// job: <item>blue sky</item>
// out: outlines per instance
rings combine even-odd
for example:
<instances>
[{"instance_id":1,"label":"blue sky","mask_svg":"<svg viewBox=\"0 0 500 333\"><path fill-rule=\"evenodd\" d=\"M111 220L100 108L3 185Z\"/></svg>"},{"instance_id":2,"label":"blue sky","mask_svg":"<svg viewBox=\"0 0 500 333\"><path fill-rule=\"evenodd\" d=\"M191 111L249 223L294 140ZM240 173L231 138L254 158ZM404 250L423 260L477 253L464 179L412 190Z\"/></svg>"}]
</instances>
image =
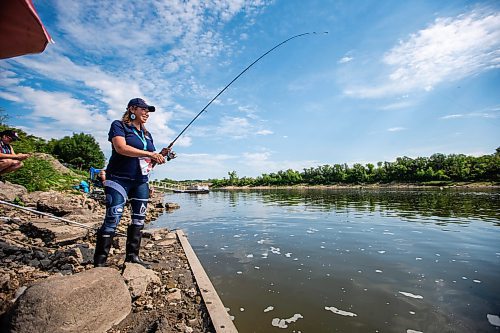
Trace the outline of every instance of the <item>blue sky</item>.
<instances>
[{"instance_id":1,"label":"blue sky","mask_svg":"<svg viewBox=\"0 0 500 333\"><path fill-rule=\"evenodd\" d=\"M0 60L0 107L8 112L9 124L46 139L57 138L82 132L93 134L108 158L111 150L106 136L112 120L121 118L129 98L142 97L158 108L147 123L158 149L167 145L212 98L242 70L267 50L291 36L313 31L330 33L296 38L267 55L234 83L193 124L173 147L179 156L176 160L155 168L152 178L191 179L223 178L233 169L240 176L255 176L290 168L297 170L326 164L392 161L399 156L429 156L434 153L492 154L500 144L500 1L314 1L221 0L203 1L98 1L34 0L35 7L54 41L43 53Z\"/></svg>"}]
</instances>

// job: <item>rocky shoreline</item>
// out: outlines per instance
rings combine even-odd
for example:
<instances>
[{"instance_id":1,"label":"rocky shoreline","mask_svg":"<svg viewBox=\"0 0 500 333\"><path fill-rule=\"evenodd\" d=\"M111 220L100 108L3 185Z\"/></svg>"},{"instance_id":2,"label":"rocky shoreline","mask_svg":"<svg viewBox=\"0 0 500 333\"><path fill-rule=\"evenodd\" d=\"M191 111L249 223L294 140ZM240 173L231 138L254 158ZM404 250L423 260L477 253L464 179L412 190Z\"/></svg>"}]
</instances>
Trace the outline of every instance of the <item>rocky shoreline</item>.
<instances>
[{"instance_id":1,"label":"rocky shoreline","mask_svg":"<svg viewBox=\"0 0 500 333\"><path fill-rule=\"evenodd\" d=\"M94 268L92 264L95 240L94 230L100 225L104 214L104 204L85 195L73 192L38 192L28 193L23 186L0 182L0 200L20 205L80 223L88 228L72 225L9 206L0 204L0 332L30 332L34 326L38 332L54 331L56 325L64 325L64 331L103 331L111 333L137 332L214 332L213 327L183 250L175 234L165 229L145 229L141 250L141 257L152 264L150 271L137 264L124 265L125 237L116 237L108 261L110 268ZM121 312L113 320L113 312L100 314L103 318L86 318L86 314L95 316L96 307L104 306L110 297L105 290L99 290L103 283L91 288L105 274L113 275L105 281L116 279L117 286L125 285L124 290L129 291L123 297L130 300L130 305L125 304ZM157 194L152 197L148 209L146 224L155 219L167 209L175 205L163 203L163 195ZM54 310L63 322L57 323L36 314ZM59 296L63 301L51 302L60 304L41 304L50 302L33 301L30 297L45 299ZM119 226L119 232L124 233L130 218L127 210ZM74 301L76 289L91 299L86 304L81 295ZM78 307L67 314L71 320L66 320L64 316L76 301ZM114 296L120 295L118 286L109 287ZM73 318L76 312L80 313L79 318ZM34 313L30 317L25 313Z\"/></svg>"}]
</instances>

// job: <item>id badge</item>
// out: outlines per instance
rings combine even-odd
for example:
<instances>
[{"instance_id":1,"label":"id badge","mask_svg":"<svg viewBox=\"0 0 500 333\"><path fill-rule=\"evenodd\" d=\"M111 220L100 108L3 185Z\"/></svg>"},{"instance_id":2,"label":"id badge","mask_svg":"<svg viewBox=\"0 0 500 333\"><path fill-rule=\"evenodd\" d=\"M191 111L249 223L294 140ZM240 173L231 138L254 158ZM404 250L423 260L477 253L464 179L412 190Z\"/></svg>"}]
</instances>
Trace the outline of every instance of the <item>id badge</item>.
<instances>
[{"instance_id":1,"label":"id badge","mask_svg":"<svg viewBox=\"0 0 500 333\"><path fill-rule=\"evenodd\" d=\"M148 157L139 157L139 162L141 170L142 175L146 175L145 176L149 175L149 174L153 168L152 159Z\"/></svg>"}]
</instances>

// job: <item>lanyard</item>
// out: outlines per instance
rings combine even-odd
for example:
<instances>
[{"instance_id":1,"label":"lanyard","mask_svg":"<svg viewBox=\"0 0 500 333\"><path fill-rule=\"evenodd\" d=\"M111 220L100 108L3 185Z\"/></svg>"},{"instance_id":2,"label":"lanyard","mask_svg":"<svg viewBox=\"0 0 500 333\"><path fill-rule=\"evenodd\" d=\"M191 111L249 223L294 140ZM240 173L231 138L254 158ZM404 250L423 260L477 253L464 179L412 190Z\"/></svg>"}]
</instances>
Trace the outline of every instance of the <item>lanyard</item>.
<instances>
[{"instance_id":1,"label":"lanyard","mask_svg":"<svg viewBox=\"0 0 500 333\"><path fill-rule=\"evenodd\" d=\"M2 149L2 153L7 154L12 154L10 146L0 141L0 145Z\"/></svg>"},{"instance_id":2,"label":"lanyard","mask_svg":"<svg viewBox=\"0 0 500 333\"><path fill-rule=\"evenodd\" d=\"M141 128L140 135L139 134L135 128L133 128L134 134L140 139L143 144L143 150L147 150L147 141L144 134L143 130Z\"/></svg>"}]
</instances>

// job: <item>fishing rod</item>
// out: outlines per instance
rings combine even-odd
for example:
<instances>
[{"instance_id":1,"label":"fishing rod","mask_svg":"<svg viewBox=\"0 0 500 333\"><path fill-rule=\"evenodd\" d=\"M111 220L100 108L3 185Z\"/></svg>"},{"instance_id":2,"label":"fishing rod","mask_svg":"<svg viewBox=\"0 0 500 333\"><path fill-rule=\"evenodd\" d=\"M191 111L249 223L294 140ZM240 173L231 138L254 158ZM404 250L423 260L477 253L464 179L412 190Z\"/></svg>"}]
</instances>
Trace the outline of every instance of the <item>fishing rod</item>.
<instances>
[{"instance_id":1,"label":"fishing rod","mask_svg":"<svg viewBox=\"0 0 500 333\"><path fill-rule=\"evenodd\" d=\"M59 220L71 225L73 225L77 227L83 228L96 231L93 227L84 224L63 218L52 215L53 214L43 212L25 207L1 200L0 199L0 204L2 204L30 212L40 215L49 217L53 219ZM122 233L117 232L116 235L126 237L126 235Z\"/></svg>"},{"instance_id":2,"label":"fishing rod","mask_svg":"<svg viewBox=\"0 0 500 333\"><path fill-rule=\"evenodd\" d=\"M170 150L175 143L190 126L218 97L242 75L261 59L274 50L284 44L293 39L307 35L318 34L317 32L307 32L300 34L296 35L289 38L276 45L272 48L263 54L254 61L242 71L214 97L210 101L188 124L175 138L168 146L168 147L162 150L162 155L164 152L164 156L170 156ZM323 32L321 34L326 34L329 32Z\"/></svg>"}]
</instances>

